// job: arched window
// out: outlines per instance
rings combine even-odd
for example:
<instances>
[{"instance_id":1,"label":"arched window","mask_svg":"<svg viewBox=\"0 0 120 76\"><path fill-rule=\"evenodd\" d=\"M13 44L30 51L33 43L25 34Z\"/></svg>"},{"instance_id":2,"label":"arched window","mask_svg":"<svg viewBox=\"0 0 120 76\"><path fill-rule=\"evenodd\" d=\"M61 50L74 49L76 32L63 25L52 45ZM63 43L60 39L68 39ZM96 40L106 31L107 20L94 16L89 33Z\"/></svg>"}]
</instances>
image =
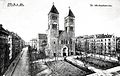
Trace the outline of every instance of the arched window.
<instances>
[{"instance_id":1,"label":"arched window","mask_svg":"<svg viewBox=\"0 0 120 76\"><path fill-rule=\"evenodd\" d=\"M69 43L72 44L72 39L70 39Z\"/></svg>"},{"instance_id":2,"label":"arched window","mask_svg":"<svg viewBox=\"0 0 120 76\"><path fill-rule=\"evenodd\" d=\"M68 44L68 41L66 39L66 44Z\"/></svg>"},{"instance_id":3,"label":"arched window","mask_svg":"<svg viewBox=\"0 0 120 76\"><path fill-rule=\"evenodd\" d=\"M55 45L55 40L54 43Z\"/></svg>"},{"instance_id":4,"label":"arched window","mask_svg":"<svg viewBox=\"0 0 120 76\"><path fill-rule=\"evenodd\" d=\"M52 24L52 29L57 29L57 24Z\"/></svg>"},{"instance_id":5,"label":"arched window","mask_svg":"<svg viewBox=\"0 0 120 76\"><path fill-rule=\"evenodd\" d=\"M73 22L73 19L69 19L70 22Z\"/></svg>"},{"instance_id":6,"label":"arched window","mask_svg":"<svg viewBox=\"0 0 120 76\"><path fill-rule=\"evenodd\" d=\"M66 32L67 31L67 27L65 27Z\"/></svg>"},{"instance_id":7,"label":"arched window","mask_svg":"<svg viewBox=\"0 0 120 76\"><path fill-rule=\"evenodd\" d=\"M63 44L63 40L61 40L61 44Z\"/></svg>"},{"instance_id":8,"label":"arched window","mask_svg":"<svg viewBox=\"0 0 120 76\"><path fill-rule=\"evenodd\" d=\"M70 31L73 31L73 27L70 27Z\"/></svg>"}]
</instances>

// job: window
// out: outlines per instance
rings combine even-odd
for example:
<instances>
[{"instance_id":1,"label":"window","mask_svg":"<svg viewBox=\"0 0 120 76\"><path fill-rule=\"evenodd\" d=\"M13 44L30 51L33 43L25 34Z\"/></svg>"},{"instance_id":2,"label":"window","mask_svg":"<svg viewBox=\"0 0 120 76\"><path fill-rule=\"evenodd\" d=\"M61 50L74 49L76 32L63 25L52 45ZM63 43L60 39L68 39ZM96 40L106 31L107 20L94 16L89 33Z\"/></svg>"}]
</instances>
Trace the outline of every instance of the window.
<instances>
[{"instance_id":1,"label":"window","mask_svg":"<svg viewBox=\"0 0 120 76\"><path fill-rule=\"evenodd\" d=\"M106 51L106 47L105 45L105 49Z\"/></svg>"},{"instance_id":2,"label":"window","mask_svg":"<svg viewBox=\"0 0 120 76\"><path fill-rule=\"evenodd\" d=\"M71 38L69 42L70 42L71 45L72 43L72 39Z\"/></svg>"},{"instance_id":3,"label":"window","mask_svg":"<svg viewBox=\"0 0 120 76\"><path fill-rule=\"evenodd\" d=\"M61 40L61 44L63 44L63 40Z\"/></svg>"},{"instance_id":4,"label":"window","mask_svg":"<svg viewBox=\"0 0 120 76\"><path fill-rule=\"evenodd\" d=\"M10 37L9 40L10 42Z\"/></svg>"},{"instance_id":5,"label":"window","mask_svg":"<svg viewBox=\"0 0 120 76\"><path fill-rule=\"evenodd\" d=\"M73 19L68 20L71 22L73 22Z\"/></svg>"},{"instance_id":6,"label":"window","mask_svg":"<svg viewBox=\"0 0 120 76\"><path fill-rule=\"evenodd\" d=\"M111 40L109 39L108 39L109 41Z\"/></svg>"},{"instance_id":7,"label":"window","mask_svg":"<svg viewBox=\"0 0 120 76\"><path fill-rule=\"evenodd\" d=\"M71 52L71 55L73 55L73 52Z\"/></svg>"},{"instance_id":8,"label":"window","mask_svg":"<svg viewBox=\"0 0 120 76\"><path fill-rule=\"evenodd\" d=\"M66 32L67 31L67 27L65 27Z\"/></svg>"},{"instance_id":9,"label":"window","mask_svg":"<svg viewBox=\"0 0 120 76\"><path fill-rule=\"evenodd\" d=\"M111 43L108 43L108 45L111 45Z\"/></svg>"},{"instance_id":10,"label":"window","mask_svg":"<svg viewBox=\"0 0 120 76\"><path fill-rule=\"evenodd\" d=\"M111 47L108 47L108 49L111 49Z\"/></svg>"},{"instance_id":11,"label":"window","mask_svg":"<svg viewBox=\"0 0 120 76\"><path fill-rule=\"evenodd\" d=\"M68 41L66 39L66 44L68 44Z\"/></svg>"},{"instance_id":12,"label":"window","mask_svg":"<svg viewBox=\"0 0 120 76\"><path fill-rule=\"evenodd\" d=\"M50 25L48 25L48 29L50 29Z\"/></svg>"},{"instance_id":13,"label":"window","mask_svg":"<svg viewBox=\"0 0 120 76\"><path fill-rule=\"evenodd\" d=\"M54 43L55 45L55 40Z\"/></svg>"},{"instance_id":14,"label":"window","mask_svg":"<svg viewBox=\"0 0 120 76\"><path fill-rule=\"evenodd\" d=\"M54 57L56 57L56 53L54 53Z\"/></svg>"},{"instance_id":15,"label":"window","mask_svg":"<svg viewBox=\"0 0 120 76\"><path fill-rule=\"evenodd\" d=\"M73 31L73 27L70 27L70 31Z\"/></svg>"},{"instance_id":16,"label":"window","mask_svg":"<svg viewBox=\"0 0 120 76\"><path fill-rule=\"evenodd\" d=\"M67 23L67 20L65 20L65 23Z\"/></svg>"},{"instance_id":17,"label":"window","mask_svg":"<svg viewBox=\"0 0 120 76\"><path fill-rule=\"evenodd\" d=\"M57 24L52 24L52 29L57 29Z\"/></svg>"}]
</instances>

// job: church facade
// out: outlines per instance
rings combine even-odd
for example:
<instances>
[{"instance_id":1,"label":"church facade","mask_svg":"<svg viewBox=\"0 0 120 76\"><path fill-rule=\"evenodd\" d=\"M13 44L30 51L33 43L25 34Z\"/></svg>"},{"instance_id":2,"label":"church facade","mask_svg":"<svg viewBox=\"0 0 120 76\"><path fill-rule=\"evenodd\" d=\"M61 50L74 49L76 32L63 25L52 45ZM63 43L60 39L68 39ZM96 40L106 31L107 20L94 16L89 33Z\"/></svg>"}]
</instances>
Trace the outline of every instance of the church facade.
<instances>
[{"instance_id":1,"label":"church facade","mask_svg":"<svg viewBox=\"0 0 120 76\"><path fill-rule=\"evenodd\" d=\"M69 11L68 14L64 19L64 30L59 30L59 25L60 27L59 22L59 13L54 4L53 5L49 13L48 14L48 22L47 37L47 49L49 50L48 55L51 57L62 56L66 56L75 55L75 17L73 13L69 7Z\"/></svg>"}]
</instances>

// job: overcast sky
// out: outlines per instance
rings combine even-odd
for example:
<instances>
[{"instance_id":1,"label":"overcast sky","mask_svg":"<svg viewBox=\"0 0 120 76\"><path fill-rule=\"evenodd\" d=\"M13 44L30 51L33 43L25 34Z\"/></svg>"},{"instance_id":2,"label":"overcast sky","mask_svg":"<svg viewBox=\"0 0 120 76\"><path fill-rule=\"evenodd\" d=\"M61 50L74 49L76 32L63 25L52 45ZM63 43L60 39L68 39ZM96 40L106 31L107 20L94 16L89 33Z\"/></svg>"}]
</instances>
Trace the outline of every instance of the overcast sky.
<instances>
[{"instance_id":1,"label":"overcast sky","mask_svg":"<svg viewBox=\"0 0 120 76\"><path fill-rule=\"evenodd\" d=\"M48 12L50 11L53 1L59 13L60 21L59 23L60 29L64 29L64 17L68 15L68 10L69 5L70 7L73 12L75 16L75 35L77 36L86 35L101 34L103 33L114 34L118 36L120 36L120 0L0 0L0 23L4 25L3 26L4 28L14 32L21 36L25 41L29 41L30 39L35 38L37 37L38 33L46 33L46 31L48 27ZM16 7L18 6L11 7L7 7L8 2L9 3L23 3L24 5L24 7ZM94 6L90 6L90 4L95 5L93 4L102 5L112 5L112 7L107 6L107 7Z\"/></svg>"}]
</instances>

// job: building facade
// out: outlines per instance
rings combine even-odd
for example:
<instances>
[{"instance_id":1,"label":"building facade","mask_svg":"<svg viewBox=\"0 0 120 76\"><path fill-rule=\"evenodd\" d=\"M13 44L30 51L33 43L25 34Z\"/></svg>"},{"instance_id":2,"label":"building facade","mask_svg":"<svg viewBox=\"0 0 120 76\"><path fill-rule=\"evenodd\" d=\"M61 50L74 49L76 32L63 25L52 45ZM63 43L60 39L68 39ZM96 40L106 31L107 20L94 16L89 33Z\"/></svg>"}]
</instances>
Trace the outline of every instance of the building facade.
<instances>
[{"instance_id":1,"label":"building facade","mask_svg":"<svg viewBox=\"0 0 120 76\"><path fill-rule=\"evenodd\" d=\"M74 55L75 53L75 17L70 8L69 10L68 17L67 15L64 19L64 30L59 30L59 13L55 6L53 5L49 13L48 14L48 24L47 37L47 41L48 55L52 57L53 56L65 56Z\"/></svg>"},{"instance_id":2,"label":"building facade","mask_svg":"<svg viewBox=\"0 0 120 76\"><path fill-rule=\"evenodd\" d=\"M8 46L9 48L8 43L7 36L8 38L8 33L2 26L2 24L0 24L0 76L2 76L2 75L5 71L6 68L8 64L7 56L8 58L7 54L9 53Z\"/></svg>"},{"instance_id":3,"label":"building facade","mask_svg":"<svg viewBox=\"0 0 120 76\"><path fill-rule=\"evenodd\" d=\"M82 48L88 46L88 50L85 50L88 52L102 55L108 55L115 56L116 54L116 37L114 35L106 34L95 34L97 35L83 36L82 39L79 37L77 37L77 41L79 41L78 44L81 45L82 45L82 41L84 44L86 40L88 44L88 45L81 46L80 48Z\"/></svg>"},{"instance_id":4,"label":"building facade","mask_svg":"<svg viewBox=\"0 0 120 76\"><path fill-rule=\"evenodd\" d=\"M120 37L117 37L116 40L116 48L118 59L119 61L120 59Z\"/></svg>"},{"instance_id":5,"label":"building facade","mask_svg":"<svg viewBox=\"0 0 120 76\"><path fill-rule=\"evenodd\" d=\"M25 45L25 42L20 36L13 32L8 31L9 34L8 37L9 51L10 51L9 56L10 62L12 62L16 57L22 50L22 49Z\"/></svg>"},{"instance_id":6,"label":"building facade","mask_svg":"<svg viewBox=\"0 0 120 76\"><path fill-rule=\"evenodd\" d=\"M37 43L37 50L40 51L38 52L43 51L44 48L46 48L47 42L47 34L38 34Z\"/></svg>"},{"instance_id":7,"label":"building facade","mask_svg":"<svg viewBox=\"0 0 120 76\"><path fill-rule=\"evenodd\" d=\"M117 37L116 40L116 49L119 54L120 52L120 37Z\"/></svg>"},{"instance_id":8,"label":"building facade","mask_svg":"<svg viewBox=\"0 0 120 76\"><path fill-rule=\"evenodd\" d=\"M32 48L37 49L37 41L38 43L37 38L33 38L35 39L31 39L29 43L29 44Z\"/></svg>"},{"instance_id":9,"label":"building facade","mask_svg":"<svg viewBox=\"0 0 120 76\"><path fill-rule=\"evenodd\" d=\"M24 43L25 43L23 39L15 33L13 32L9 32L11 31L5 30L2 26L2 24L0 24L0 76L4 75L3 74L8 68L11 63L18 55L22 50L23 46L24 48Z\"/></svg>"}]
</instances>

